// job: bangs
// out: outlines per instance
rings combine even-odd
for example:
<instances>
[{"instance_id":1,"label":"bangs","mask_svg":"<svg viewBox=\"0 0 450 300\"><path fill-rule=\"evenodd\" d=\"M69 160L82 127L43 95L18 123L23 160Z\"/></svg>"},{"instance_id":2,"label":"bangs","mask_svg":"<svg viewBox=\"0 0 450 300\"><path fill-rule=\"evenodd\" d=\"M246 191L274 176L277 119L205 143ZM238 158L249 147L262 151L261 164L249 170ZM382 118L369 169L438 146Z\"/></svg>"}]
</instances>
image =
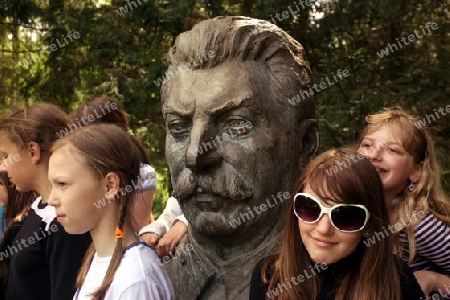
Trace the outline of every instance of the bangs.
<instances>
[{"instance_id":1,"label":"bangs","mask_svg":"<svg viewBox=\"0 0 450 300\"><path fill-rule=\"evenodd\" d=\"M361 204L367 206L366 189L364 186L364 180L361 180L359 172L355 172L355 166L358 164L364 164L364 161L360 160L356 161L346 161L338 159L335 157L330 158L330 157L309 169L305 175L304 186L308 185L319 198L328 205L337 204Z\"/></svg>"},{"instance_id":2,"label":"bangs","mask_svg":"<svg viewBox=\"0 0 450 300\"><path fill-rule=\"evenodd\" d=\"M318 170L312 174L311 173L310 181L306 183L320 199L322 201L326 204L330 206L334 204L352 204L354 203L349 203L345 200L346 198L339 185L336 181L330 180L328 175L323 171L326 170L322 168Z\"/></svg>"}]
</instances>

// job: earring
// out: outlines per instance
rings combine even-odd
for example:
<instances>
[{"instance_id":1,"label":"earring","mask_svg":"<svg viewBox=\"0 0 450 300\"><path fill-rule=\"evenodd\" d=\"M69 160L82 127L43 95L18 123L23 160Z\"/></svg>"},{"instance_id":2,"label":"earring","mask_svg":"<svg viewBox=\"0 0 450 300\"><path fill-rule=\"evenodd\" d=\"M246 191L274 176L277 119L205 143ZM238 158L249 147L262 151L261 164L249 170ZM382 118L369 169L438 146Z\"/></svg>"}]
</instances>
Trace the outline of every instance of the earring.
<instances>
[{"instance_id":1,"label":"earring","mask_svg":"<svg viewBox=\"0 0 450 300\"><path fill-rule=\"evenodd\" d=\"M411 181L408 187L410 193L411 192L415 189L415 183Z\"/></svg>"},{"instance_id":2,"label":"earring","mask_svg":"<svg viewBox=\"0 0 450 300\"><path fill-rule=\"evenodd\" d=\"M364 230L363 232L363 236L366 238L368 238L370 236L370 232L368 230Z\"/></svg>"}]
</instances>

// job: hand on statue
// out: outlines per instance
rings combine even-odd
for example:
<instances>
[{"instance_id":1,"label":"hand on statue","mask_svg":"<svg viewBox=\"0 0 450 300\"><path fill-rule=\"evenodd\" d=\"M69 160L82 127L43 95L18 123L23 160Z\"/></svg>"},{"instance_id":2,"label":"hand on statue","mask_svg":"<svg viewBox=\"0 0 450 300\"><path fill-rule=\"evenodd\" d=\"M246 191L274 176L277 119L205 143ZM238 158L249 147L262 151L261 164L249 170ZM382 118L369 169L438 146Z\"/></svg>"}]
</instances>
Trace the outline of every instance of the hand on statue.
<instances>
[{"instance_id":1,"label":"hand on statue","mask_svg":"<svg viewBox=\"0 0 450 300\"><path fill-rule=\"evenodd\" d=\"M156 248L157 242L158 244L159 236L155 233L145 233L141 235L141 239L149 245L154 248Z\"/></svg>"},{"instance_id":2,"label":"hand on statue","mask_svg":"<svg viewBox=\"0 0 450 300\"><path fill-rule=\"evenodd\" d=\"M187 233L187 226L183 222L179 221L175 221L175 222L171 228L159 241L156 248L156 251L159 257L169 256L173 252L174 248L178 245L183 236Z\"/></svg>"}]
</instances>

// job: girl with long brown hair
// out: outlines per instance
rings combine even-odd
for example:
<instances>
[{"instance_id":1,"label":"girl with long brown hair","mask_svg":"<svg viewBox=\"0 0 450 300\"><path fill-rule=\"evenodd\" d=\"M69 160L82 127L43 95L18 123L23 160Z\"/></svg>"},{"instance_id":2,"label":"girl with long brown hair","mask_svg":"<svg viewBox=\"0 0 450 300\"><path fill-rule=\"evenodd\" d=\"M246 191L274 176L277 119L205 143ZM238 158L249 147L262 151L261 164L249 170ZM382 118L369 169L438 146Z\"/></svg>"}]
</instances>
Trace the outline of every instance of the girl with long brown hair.
<instances>
[{"instance_id":1,"label":"girl with long brown hair","mask_svg":"<svg viewBox=\"0 0 450 300\"><path fill-rule=\"evenodd\" d=\"M389 233L395 240L400 241L399 246L395 245L395 250L410 266L427 296L433 291L450 299L450 202L444 193L441 184L441 171L437 158L431 133L419 117L409 114L400 107L386 109L366 117L367 124L361 135L358 151L365 155L375 167L381 178L391 223L396 228Z\"/></svg>"},{"instance_id":2,"label":"girl with long brown hair","mask_svg":"<svg viewBox=\"0 0 450 300\"><path fill-rule=\"evenodd\" d=\"M50 188L50 184L47 176L49 155L49 149L54 141L58 138L57 133L67 126L67 114L58 107L47 103L37 103L19 110L11 115L0 120L0 153L4 158L1 163L0 169L8 173L9 181L13 183L19 192L36 191L40 196L33 201L26 217L12 244L7 250L10 261L6 294L6 299L24 300L61 299L70 299L75 291L75 281L79 267L90 242L90 235L81 235L73 236L66 233L56 220L55 208L47 204Z\"/></svg>"},{"instance_id":3,"label":"girl with long brown hair","mask_svg":"<svg viewBox=\"0 0 450 300\"><path fill-rule=\"evenodd\" d=\"M180 241L187 231L188 222L182 213L178 202L174 197L170 197L167 201L167 205L163 212L156 221L153 219L152 210L153 199L156 192L156 172L149 164L149 160L144 148L138 139L134 137L130 128L128 115L119 101L114 98L103 96L99 96L82 104L73 111L70 115L72 127L82 127L91 124L104 123L117 125L127 131L131 136L133 141L142 154L141 167L141 185L139 198L134 202L131 213L133 226L134 230L140 234L142 240L146 242L151 246L155 248L160 257L166 256L173 252L174 248Z\"/></svg>"},{"instance_id":4,"label":"girl with long brown hair","mask_svg":"<svg viewBox=\"0 0 450 300\"><path fill-rule=\"evenodd\" d=\"M286 213L280 253L260 261L254 269L250 287L250 299L296 299L377 300L381 299L398 300L402 299L413 300L425 296L409 268L392 254L392 244L390 238L382 239L370 247L363 245L366 237L384 231L390 223L385 205L381 181L374 167L362 155L344 148L328 151L320 155L308 164L292 192Z\"/></svg>"},{"instance_id":5,"label":"girl with long brown hair","mask_svg":"<svg viewBox=\"0 0 450 300\"><path fill-rule=\"evenodd\" d=\"M49 177L52 187L49 203L55 206L58 220L69 234L81 234L89 232L93 242L87 253L77 279L77 290L74 299L109 299L113 300L128 299L173 299L173 291L170 279L161 267L155 251L146 244L140 241L132 227L130 211L138 195L141 156L138 149L124 130L112 124L96 124L79 128L58 141L52 146L49 167Z\"/></svg>"}]
</instances>

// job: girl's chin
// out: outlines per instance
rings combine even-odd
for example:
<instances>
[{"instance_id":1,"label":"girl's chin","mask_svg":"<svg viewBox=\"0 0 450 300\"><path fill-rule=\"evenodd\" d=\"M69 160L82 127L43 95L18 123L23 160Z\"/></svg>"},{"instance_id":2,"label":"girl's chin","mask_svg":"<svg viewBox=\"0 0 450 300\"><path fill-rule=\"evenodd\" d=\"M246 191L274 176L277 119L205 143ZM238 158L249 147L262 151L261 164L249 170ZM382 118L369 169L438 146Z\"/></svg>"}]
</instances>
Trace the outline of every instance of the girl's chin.
<instances>
[{"instance_id":1,"label":"girl's chin","mask_svg":"<svg viewBox=\"0 0 450 300\"><path fill-rule=\"evenodd\" d=\"M338 260L336 260L332 257L330 257L330 253L315 253L315 255L310 255L311 260L316 263L323 264L332 264L336 262Z\"/></svg>"}]
</instances>

